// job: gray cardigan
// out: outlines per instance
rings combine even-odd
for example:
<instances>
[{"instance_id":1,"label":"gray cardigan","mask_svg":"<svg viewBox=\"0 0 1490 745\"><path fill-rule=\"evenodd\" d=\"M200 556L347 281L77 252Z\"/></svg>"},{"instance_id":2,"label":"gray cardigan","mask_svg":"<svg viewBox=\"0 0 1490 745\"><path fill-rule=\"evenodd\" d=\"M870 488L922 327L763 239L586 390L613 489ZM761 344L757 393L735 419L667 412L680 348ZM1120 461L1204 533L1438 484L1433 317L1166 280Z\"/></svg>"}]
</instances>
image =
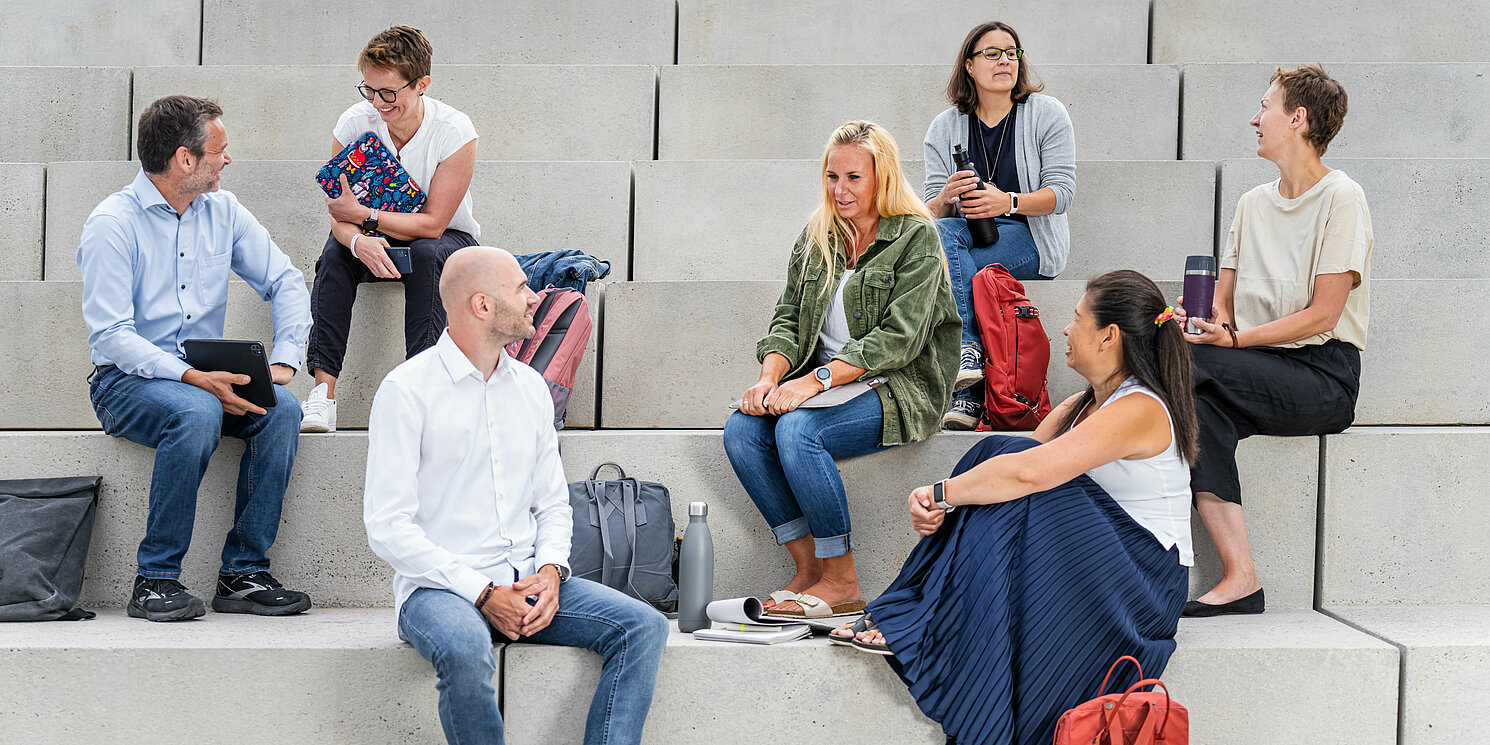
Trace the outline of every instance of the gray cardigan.
<instances>
[{"instance_id":1,"label":"gray cardigan","mask_svg":"<svg viewBox=\"0 0 1490 745\"><path fill-rule=\"evenodd\" d=\"M1075 183L1074 137L1072 125L1064 105L1051 96L1035 93L1019 104L1016 118L1015 153L1021 190L1026 194L1047 187L1053 191L1056 201L1054 213L1044 216L1027 216L1028 224L1039 254L1039 273L1046 277L1055 277L1065 268L1070 246L1069 224L1065 214L1074 197ZM953 107L939 114L928 128L924 142L925 198L928 202L937 195L954 172L953 147L958 144L968 151L969 118Z\"/></svg>"}]
</instances>

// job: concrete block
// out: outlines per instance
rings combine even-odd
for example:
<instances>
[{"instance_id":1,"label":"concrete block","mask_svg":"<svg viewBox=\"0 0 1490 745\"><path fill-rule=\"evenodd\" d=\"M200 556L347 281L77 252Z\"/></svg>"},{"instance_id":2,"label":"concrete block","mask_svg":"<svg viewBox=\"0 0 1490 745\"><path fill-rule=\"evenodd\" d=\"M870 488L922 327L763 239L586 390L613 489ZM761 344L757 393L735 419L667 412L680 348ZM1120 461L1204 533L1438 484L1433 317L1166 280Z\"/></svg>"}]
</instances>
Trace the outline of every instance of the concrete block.
<instances>
[{"instance_id":1,"label":"concrete block","mask_svg":"<svg viewBox=\"0 0 1490 745\"><path fill-rule=\"evenodd\" d=\"M1328 155L1337 158L1490 158L1490 123L1481 115L1490 105L1490 88L1483 83L1490 63L1438 64L1384 64L1377 61L1369 63L1330 64L1325 69L1347 89L1351 109L1339 134L1329 146ZM1183 66L1183 129L1180 156L1186 159L1215 160L1254 157L1257 145L1255 132L1248 122L1257 111L1275 64L1196 64ZM1405 100L1437 101L1433 116L1419 118L1412 127L1403 127L1401 113ZM1276 63L1291 68L1300 60L1279 59ZM1311 52L1301 61L1312 61L1318 58ZM1078 127L1077 138L1081 142L1082 130Z\"/></svg>"},{"instance_id":2,"label":"concrete block","mask_svg":"<svg viewBox=\"0 0 1490 745\"><path fill-rule=\"evenodd\" d=\"M1362 362L1361 386L1355 424L1490 424L1490 381L1483 373L1484 358L1475 351L1490 341L1490 319L1463 309L1476 307L1490 290L1490 279L1373 279L1371 292L1373 312ZM1455 318L1452 327L1425 326L1421 320L1426 317ZM1431 363L1424 364L1427 349Z\"/></svg>"},{"instance_id":3,"label":"concrete block","mask_svg":"<svg viewBox=\"0 0 1490 745\"><path fill-rule=\"evenodd\" d=\"M579 61L612 64L673 64L676 7L666 0L630 0L598 6L578 0L526 0L489 5L446 0L422 3L416 12L392 0L359 3L353 13L347 6L275 2L268 0L248 2L206 0L202 64L353 64L362 48L375 33L399 23L419 26L431 41L438 63L485 64L571 64ZM262 20L273 15L277 22L271 25Z\"/></svg>"},{"instance_id":4,"label":"concrete block","mask_svg":"<svg viewBox=\"0 0 1490 745\"><path fill-rule=\"evenodd\" d=\"M436 65L428 94L470 115L479 136L478 158L492 160L618 160L649 159L653 156L656 70L650 66ZM135 113L162 95L185 92L215 98L222 104L234 155L246 159L327 159L332 130L340 113L360 98L354 89L361 77L353 65L332 66L229 66L136 68ZM608 112L605 117L593 117L595 111Z\"/></svg>"},{"instance_id":5,"label":"concrete block","mask_svg":"<svg viewBox=\"0 0 1490 745\"><path fill-rule=\"evenodd\" d=\"M1182 0L1154 0L1152 15L1152 63L1225 63L1303 59L1374 64L1414 62L1469 62L1490 59L1490 13L1477 3L1441 3L1425 14L1409 4L1394 2L1357 3L1346 0L1329 0L1302 5L1275 0L1227 4ZM1312 29L1312 33L1299 33L1299 29Z\"/></svg>"},{"instance_id":6,"label":"concrete block","mask_svg":"<svg viewBox=\"0 0 1490 745\"><path fill-rule=\"evenodd\" d=\"M1323 514L1321 524L1320 601L1324 606L1490 604L1490 548L1483 538L1483 527L1490 518L1484 453L1490 444L1490 430L1483 428L1354 428L1325 438Z\"/></svg>"},{"instance_id":7,"label":"concrete block","mask_svg":"<svg viewBox=\"0 0 1490 745\"><path fill-rule=\"evenodd\" d=\"M655 161L637 163L636 190L635 279L642 281L681 280L784 279L791 248L820 198L819 160ZM1213 227L1215 173L1210 163L1169 161L1082 161L1078 163L1077 197L1070 212L1072 251L1063 279L1085 279L1116 268L1131 268L1157 277L1177 273L1190 253L1206 253ZM924 164L907 160L903 170L919 194L924 179Z\"/></svg>"},{"instance_id":8,"label":"concrete block","mask_svg":"<svg viewBox=\"0 0 1490 745\"><path fill-rule=\"evenodd\" d=\"M8 101L26 102L26 106L7 106L0 113L0 162L46 162L56 160L104 160L128 158L130 153L131 111L131 70L120 67L0 67L0 90L6 90Z\"/></svg>"},{"instance_id":9,"label":"concrete block","mask_svg":"<svg viewBox=\"0 0 1490 745\"><path fill-rule=\"evenodd\" d=\"M1433 606L1429 607L1333 607L1326 611L1401 648L1401 680L1400 745L1447 745L1471 742L1483 737L1480 721L1483 701L1490 695L1490 681L1483 672L1490 666L1490 606Z\"/></svg>"},{"instance_id":10,"label":"concrete block","mask_svg":"<svg viewBox=\"0 0 1490 745\"><path fill-rule=\"evenodd\" d=\"M471 185L474 218L482 225L482 241L519 253L576 248L612 262L612 279L627 277L631 166L623 162L537 162L478 161ZM225 171L224 188L234 193L265 227L294 264L311 280L330 228L322 191L313 178L324 161L236 161ZM99 202L131 181L140 168L135 162L50 163L49 167L47 244L53 248L47 262L46 279L80 279L74 256L85 220ZM572 211L554 208L573 193L573 184L584 182L588 188L585 209Z\"/></svg>"},{"instance_id":11,"label":"concrete block","mask_svg":"<svg viewBox=\"0 0 1490 745\"><path fill-rule=\"evenodd\" d=\"M896 139L904 157L916 157L930 121L948 106L942 95L949 69L944 65L689 65L660 68L658 147L659 159L819 158L832 131L848 120L867 119L886 127ZM1039 68L1047 93L1063 101L1071 115L1080 158L1166 160L1175 158L1178 129L1178 67L1153 65L1045 65ZM773 112L769 126L741 126L741 122L762 123L761 112ZM1143 122L1143 126L1110 126L1114 122Z\"/></svg>"},{"instance_id":12,"label":"concrete block","mask_svg":"<svg viewBox=\"0 0 1490 745\"><path fill-rule=\"evenodd\" d=\"M1394 744L1397 691L1397 651L1389 645L1311 611L1292 611L1251 618L1208 619L1206 624L1181 623L1178 648L1163 678L1190 711L1193 741L1219 745L1335 743ZM936 724L922 716L902 683L887 666L872 657L829 644L824 636L768 647L702 642L675 631L669 638L644 739L649 742L753 743L784 720L819 743L938 742L945 738ZM588 701L599 678L599 657L584 650L536 645L511 645L506 648L505 695L509 737L513 743L578 742L583 734L582 704L568 716L555 716L545 700ZM717 671L731 671L726 682Z\"/></svg>"},{"instance_id":13,"label":"concrete block","mask_svg":"<svg viewBox=\"0 0 1490 745\"><path fill-rule=\"evenodd\" d=\"M0 283L0 290L29 312L23 316L13 315L0 322L4 338L13 340L15 353L0 356L0 372L6 380L38 381L37 385L0 387L0 429L98 429L99 424L89 402L86 380L92 368L88 355L86 326L81 315L82 282L78 281ZM380 282L362 286L354 309L349 351L338 387L338 427L365 428L374 392L385 374L404 359L401 286ZM272 340L271 307L242 282L234 280L230 286L225 338ZM568 409L568 427L589 427L595 424L594 378L598 355L598 333L594 333L577 377L575 390ZM307 370L293 379L289 389L303 400L314 384ZM592 318L599 318L601 286L592 284L587 294Z\"/></svg>"},{"instance_id":14,"label":"concrete block","mask_svg":"<svg viewBox=\"0 0 1490 745\"><path fill-rule=\"evenodd\" d=\"M46 170L44 164L24 163L0 163L0 179L7 187L0 195L0 224L6 228L0 234L0 281L38 280L42 278L43 251L44 201Z\"/></svg>"},{"instance_id":15,"label":"concrete block","mask_svg":"<svg viewBox=\"0 0 1490 745\"><path fill-rule=\"evenodd\" d=\"M1362 186L1371 209L1376 247L1371 256L1372 278L1461 279L1490 277L1490 236L1481 228L1479 216L1490 210L1490 159L1374 159L1329 157L1328 166L1342 170ZM1224 161L1221 167L1217 252L1225 245L1240 196L1257 185L1278 180L1278 170L1270 161L1255 158Z\"/></svg>"},{"instance_id":16,"label":"concrete block","mask_svg":"<svg viewBox=\"0 0 1490 745\"><path fill-rule=\"evenodd\" d=\"M319 608L291 619L212 614L197 622L158 624L126 617L122 610L106 611L87 623L7 624L0 677L13 682L0 705L0 744L79 741L190 743L203 738L199 728L183 726L184 716L211 723L211 741L225 743L297 742L359 742L442 743L433 668L409 645L397 640L392 610L332 610ZM245 724L244 711L273 712ZM146 712L158 714L154 724L140 722Z\"/></svg>"},{"instance_id":17,"label":"concrete block","mask_svg":"<svg viewBox=\"0 0 1490 745\"><path fill-rule=\"evenodd\" d=\"M830 0L799 2L777 0L749 5L718 0L683 0L678 3L678 63L683 64L855 64L871 61L877 64L947 64L946 75L965 35L975 26L990 19L1002 20L1020 31L1021 41L1032 63L1147 64L1148 9L1144 2L1063 2L1055 6L1009 1L940 7L932 14L924 8L886 0L855 4L851 9ZM893 28L894 42L867 47L865 40L878 37ZM1053 11L1060 16L1060 23L1051 23Z\"/></svg>"},{"instance_id":18,"label":"concrete block","mask_svg":"<svg viewBox=\"0 0 1490 745\"><path fill-rule=\"evenodd\" d=\"M0 65L195 65L200 63L201 0L144 0L123 4L101 0L76 0L63 3L10 3L0 8L0 37L7 41L0 49Z\"/></svg>"}]
</instances>

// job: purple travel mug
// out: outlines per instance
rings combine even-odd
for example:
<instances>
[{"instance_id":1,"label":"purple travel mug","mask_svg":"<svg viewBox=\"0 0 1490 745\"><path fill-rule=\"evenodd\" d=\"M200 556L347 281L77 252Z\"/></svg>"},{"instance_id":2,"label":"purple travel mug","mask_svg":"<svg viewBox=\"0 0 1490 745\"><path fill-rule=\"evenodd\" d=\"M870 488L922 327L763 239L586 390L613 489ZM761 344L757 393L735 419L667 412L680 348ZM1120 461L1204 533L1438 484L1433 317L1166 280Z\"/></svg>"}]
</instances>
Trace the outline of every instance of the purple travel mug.
<instances>
[{"instance_id":1,"label":"purple travel mug","mask_svg":"<svg viewBox=\"0 0 1490 745\"><path fill-rule=\"evenodd\" d=\"M1218 274L1216 259L1209 255L1194 255L1187 257L1183 283L1183 308L1191 320L1185 332L1193 334L1201 333L1201 329L1194 325L1193 320L1198 319L1208 322L1212 321L1215 288Z\"/></svg>"}]
</instances>

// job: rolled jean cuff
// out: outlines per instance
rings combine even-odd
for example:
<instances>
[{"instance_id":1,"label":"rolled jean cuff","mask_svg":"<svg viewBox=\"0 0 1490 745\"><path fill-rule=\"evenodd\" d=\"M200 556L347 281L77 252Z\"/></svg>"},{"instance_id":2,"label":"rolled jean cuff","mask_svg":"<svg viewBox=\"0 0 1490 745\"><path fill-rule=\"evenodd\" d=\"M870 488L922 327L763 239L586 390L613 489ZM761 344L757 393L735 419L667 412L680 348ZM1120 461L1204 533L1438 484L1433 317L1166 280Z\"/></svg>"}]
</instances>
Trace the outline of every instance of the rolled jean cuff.
<instances>
[{"instance_id":1,"label":"rolled jean cuff","mask_svg":"<svg viewBox=\"0 0 1490 745\"><path fill-rule=\"evenodd\" d=\"M779 546L791 541L810 535L810 529L806 516L802 516L779 526L771 527Z\"/></svg>"},{"instance_id":2,"label":"rolled jean cuff","mask_svg":"<svg viewBox=\"0 0 1490 745\"><path fill-rule=\"evenodd\" d=\"M844 534L839 536L823 537L814 537L814 543L815 549L814 556L819 559L834 558L841 556L852 550L853 546L851 534Z\"/></svg>"}]
</instances>

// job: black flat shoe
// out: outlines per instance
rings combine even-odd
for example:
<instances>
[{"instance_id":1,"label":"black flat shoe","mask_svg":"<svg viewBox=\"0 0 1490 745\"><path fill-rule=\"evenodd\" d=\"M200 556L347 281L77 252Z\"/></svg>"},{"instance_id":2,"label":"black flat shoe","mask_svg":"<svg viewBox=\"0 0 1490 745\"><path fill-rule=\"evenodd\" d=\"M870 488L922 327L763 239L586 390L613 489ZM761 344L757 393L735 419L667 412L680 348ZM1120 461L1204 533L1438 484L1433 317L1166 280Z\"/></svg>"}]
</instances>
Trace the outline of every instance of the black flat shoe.
<instances>
[{"instance_id":1,"label":"black flat shoe","mask_svg":"<svg viewBox=\"0 0 1490 745\"><path fill-rule=\"evenodd\" d=\"M1198 601L1190 601L1185 604L1181 616L1187 618L1201 618L1225 615L1244 614L1262 614L1265 610L1265 603L1264 592L1261 588L1252 594L1228 603L1216 605L1209 604Z\"/></svg>"}]
</instances>

